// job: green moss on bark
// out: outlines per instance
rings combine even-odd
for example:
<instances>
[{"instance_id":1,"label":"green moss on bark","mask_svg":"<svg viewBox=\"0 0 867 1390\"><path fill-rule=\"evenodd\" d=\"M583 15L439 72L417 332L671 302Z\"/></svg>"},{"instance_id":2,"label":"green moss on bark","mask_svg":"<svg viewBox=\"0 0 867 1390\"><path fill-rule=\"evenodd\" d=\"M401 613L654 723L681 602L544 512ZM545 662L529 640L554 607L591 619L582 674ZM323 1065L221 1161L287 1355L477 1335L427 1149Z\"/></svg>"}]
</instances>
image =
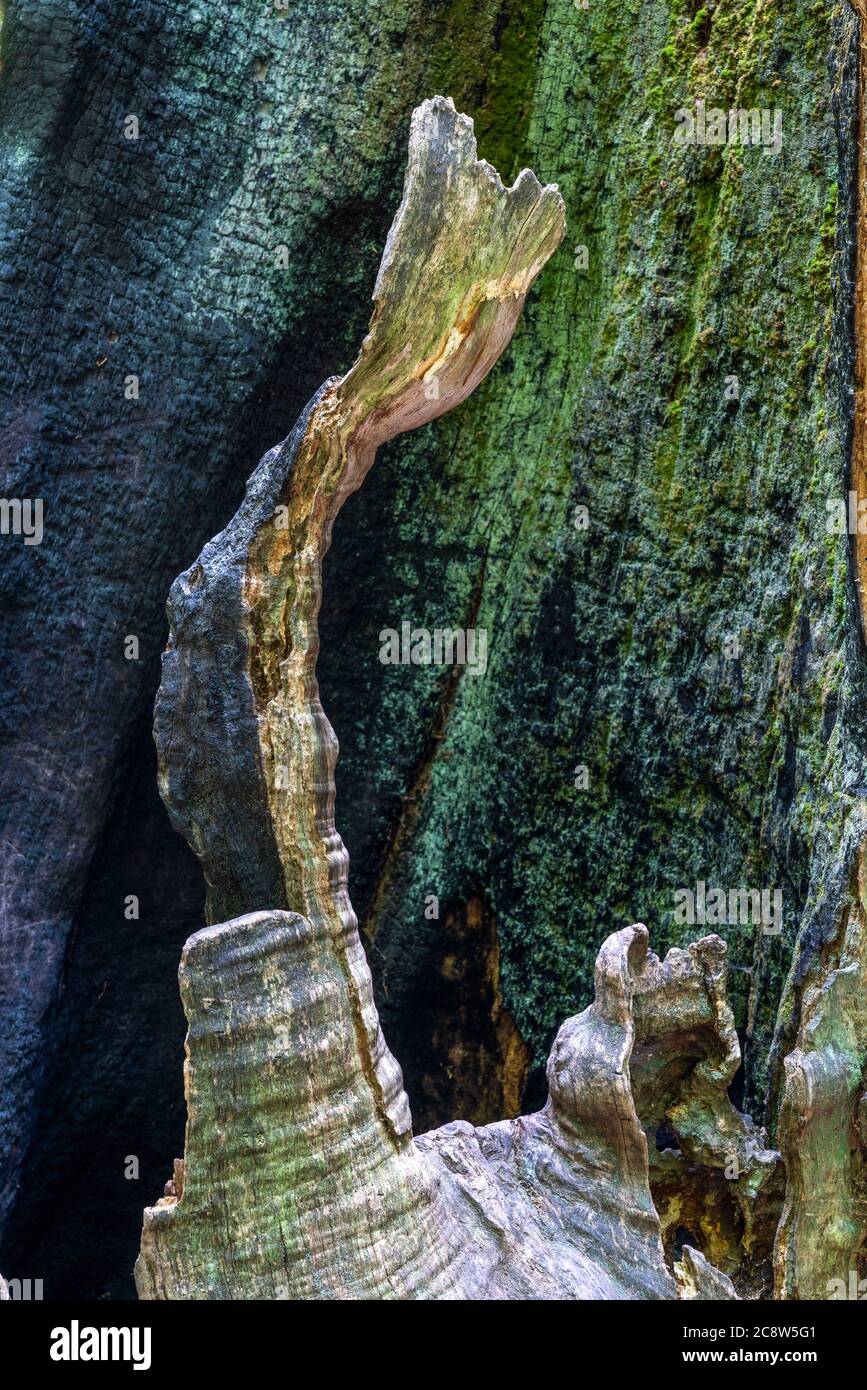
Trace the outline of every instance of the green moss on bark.
<instances>
[{"instance_id":1,"label":"green moss on bark","mask_svg":"<svg viewBox=\"0 0 867 1390\"><path fill-rule=\"evenodd\" d=\"M498 925L505 1004L541 1062L559 1018L588 1002L593 959L602 938L629 920L647 921L657 950L708 929L674 924L674 891L697 883L783 889L784 931L778 938L739 924L716 928L729 940L737 1021L747 1038L752 1096L762 1093L777 1007L795 936L839 847L853 795L835 716L845 688L847 542L827 534L825 500L843 493L843 429L832 353L832 249L837 213L837 159L828 64L838 18L827 5L795 13L767 5L594 4L583 12L564 2L546 7L531 115L519 157L564 190L570 241L547 270L499 373L453 418L394 448L337 540L325 605L348 574L362 581L359 602L324 618L325 690L343 744L337 817L354 853L353 896L367 913L387 1032L412 1077L412 991L421 988L437 928L422 916L426 893L458 906L483 887ZM408 619L415 626L484 625L492 650L485 678L465 674L439 716L447 675L434 669L378 668L376 631ZM783 147L678 148L672 140L676 110L703 96L709 105L781 108ZM384 526L375 573L359 577L348 551ZM362 669L366 701L340 701L336 675L349 665ZM575 530L576 504L589 506L590 530ZM589 767L590 790L573 786L576 765ZM589 247L588 270L575 269L578 245ZM738 638L740 657L725 657L729 637ZM740 398L725 398L735 376Z\"/></svg>"}]
</instances>

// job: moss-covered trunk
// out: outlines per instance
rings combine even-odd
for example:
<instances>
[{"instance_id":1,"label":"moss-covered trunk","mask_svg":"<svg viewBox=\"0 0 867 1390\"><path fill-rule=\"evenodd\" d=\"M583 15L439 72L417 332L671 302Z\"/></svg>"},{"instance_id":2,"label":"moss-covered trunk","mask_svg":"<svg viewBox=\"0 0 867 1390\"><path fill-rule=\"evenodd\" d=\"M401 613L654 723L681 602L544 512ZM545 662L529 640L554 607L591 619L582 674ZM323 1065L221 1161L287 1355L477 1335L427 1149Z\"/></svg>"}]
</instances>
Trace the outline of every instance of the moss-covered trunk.
<instances>
[{"instance_id":1,"label":"moss-covered trunk","mask_svg":"<svg viewBox=\"0 0 867 1390\"><path fill-rule=\"evenodd\" d=\"M846 536L829 533L827 500L845 496L853 358L851 341L856 93L856 20L849 5L604 3L548 5L540 32L530 119L515 156L561 183L570 231L501 370L458 415L401 444L338 528L326 583L321 669L323 693L343 740L337 792L388 1031L413 1083L423 1090L431 1021L459 998L443 919L480 894L497 929L502 1001L539 1062L559 1016L587 998L593 955L607 933L634 917L650 922L666 943L692 939L700 927L678 920L676 892L704 885L781 891L782 931L708 915L707 924L728 939L751 1104L764 1101L777 1010L798 934L815 941L839 924L862 820L863 677ZM484 681L379 666L377 628L470 621L489 630L488 674ZM679 146L677 112L700 99L710 108L780 111L781 146ZM425 919L427 895L440 898L440 921ZM364 672L363 704L348 676Z\"/></svg>"},{"instance_id":2,"label":"moss-covered trunk","mask_svg":"<svg viewBox=\"0 0 867 1390\"><path fill-rule=\"evenodd\" d=\"M15 1209L0 1259L7 1277L58 1271L53 1293L118 1291L138 1240L140 1206L181 1146L180 1020L173 975L181 941L200 923L201 879L157 808L149 730L169 584L234 512L253 463L289 426L323 377L350 365L399 184L411 109L438 90L475 118L480 150L507 177L526 164L563 189L569 230L496 373L453 415L389 446L363 491L341 512L326 568L319 675L324 704L341 736L336 807L385 1027L422 1128L462 1115L481 1123L526 1103L559 1021L588 1002L598 946L611 932L640 917L660 948L714 931L726 937L750 1103L775 1095L800 1023L800 983L844 922L863 825L865 691L849 537L829 531L827 501L846 496L852 395L856 209L857 21L848 0L784 5L763 0L570 0L429 4L406 0L208 3L8 0L3 28L0 361L6 496L45 498L45 538L38 548L4 534L5 913L0 940L0 1032L5 1050L0 1125L0 1221ZM489 643L486 675L380 663L381 630L484 627ZM781 890L783 928L675 921L675 893L698 885ZM781 111L782 147L676 145L676 112L715 107ZM143 1156L142 1184L123 1177L129 1152ZM68 1185L86 1170L89 1190L70 1205ZM92 1254L95 1214L113 1236ZM124 659L127 635L139 637L140 661ZM138 920L123 915L128 894L140 900Z\"/></svg>"}]
</instances>

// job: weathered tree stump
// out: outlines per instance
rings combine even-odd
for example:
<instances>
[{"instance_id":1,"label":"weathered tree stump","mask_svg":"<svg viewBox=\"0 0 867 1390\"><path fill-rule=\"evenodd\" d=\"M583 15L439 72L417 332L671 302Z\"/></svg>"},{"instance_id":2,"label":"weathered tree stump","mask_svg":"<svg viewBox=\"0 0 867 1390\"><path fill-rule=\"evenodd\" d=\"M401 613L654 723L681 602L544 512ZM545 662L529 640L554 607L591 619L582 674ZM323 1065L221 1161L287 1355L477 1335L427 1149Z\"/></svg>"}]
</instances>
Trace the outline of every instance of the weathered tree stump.
<instances>
[{"instance_id":1,"label":"weathered tree stump","mask_svg":"<svg viewBox=\"0 0 867 1390\"><path fill-rule=\"evenodd\" d=\"M375 312L358 360L344 378L324 384L286 441L263 458L234 519L171 589L171 635L155 714L161 791L172 817L203 861L212 924L187 942L179 975L187 1019L187 1148L163 1199L147 1210L136 1282L143 1298L676 1298L650 1188L648 1142L662 1116L675 1116L691 1168L722 1169L733 1152L738 1159L744 1220L779 1172L778 1158L727 1098L740 1053L724 988L724 943L713 936L658 961L640 924L611 935L598 955L595 1003L561 1027L548 1063L549 1099L540 1113L479 1128L459 1121L414 1140L399 1066L384 1043L347 886L347 855L333 822L336 739L319 702L315 671L324 554L338 509L363 480L381 443L458 405L491 368L512 335L526 292L564 233L563 208L557 190L524 171L509 190L476 154L471 122L438 97L414 113L405 193L387 242L374 294ZM726 1277L696 1254L679 1277L687 1297L735 1296Z\"/></svg>"}]
</instances>

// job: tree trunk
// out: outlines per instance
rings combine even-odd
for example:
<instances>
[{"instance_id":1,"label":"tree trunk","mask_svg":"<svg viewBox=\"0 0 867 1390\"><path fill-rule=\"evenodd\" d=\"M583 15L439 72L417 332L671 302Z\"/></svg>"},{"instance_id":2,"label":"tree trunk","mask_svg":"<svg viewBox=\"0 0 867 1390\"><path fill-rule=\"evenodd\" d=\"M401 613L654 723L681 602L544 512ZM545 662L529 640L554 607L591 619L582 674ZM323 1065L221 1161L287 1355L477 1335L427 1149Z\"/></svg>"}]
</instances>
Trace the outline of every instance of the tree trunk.
<instances>
[{"instance_id":1,"label":"tree trunk","mask_svg":"<svg viewBox=\"0 0 867 1390\"><path fill-rule=\"evenodd\" d=\"M324 573L319 686L342 743L336 776L340 829L352 858L352 890L386 1034L402 1064L417 1129L461 1118L479 1127L543 1098L545 1060L560 1021L588 1003L599 944L625 921L646 919L660 950L714 930L728 941L733 1014L744 1048L746 1110L767 1104L771 1139L809 1168L820 1131L800 1145L799 1075L783 1059L843 1049L842 1073L816 1060L806 1070L828 1078L828 1104L857 1137L867 1042L844 984L863 970L858 879L864 829L864 643L856 580L862 540L827 524L863 475L863 177L858 16L847 0L811 7L600 0L435 6L382 0L292 3L187 4L7 0L2 35L3 250L0 254L4 497L44 500L42 544L3 534L5 895L0 940L0 1265L9 1277L46 1277L46 1295L127 1293L142 1204L183 1142L176 957L202 920L203 877L157 803L150 725L169 584L236 511L252 461L283 436L325 376L349 368L398 187L411 109L439 90L474 117L480 149L509 182L524 164L561 186L570 228L498 369L460 409L385 448L380 465L338 520ZM485 679L381 664L379 632L484 627L490 638ZM675 112L710 107L781 110L782 147L676 145ZM753 923L676 920L674 894L698 885L781 889L782 932L768 935ZM849 1204L840 1252L863 1225L857 1147L839 1155L829 1192ZM824 1264L792 1265L808 1217L788 1210L782 1291L821 1286ZM664 1210L672 1159L651 1180Z\"/></svg>"}]
</instances>

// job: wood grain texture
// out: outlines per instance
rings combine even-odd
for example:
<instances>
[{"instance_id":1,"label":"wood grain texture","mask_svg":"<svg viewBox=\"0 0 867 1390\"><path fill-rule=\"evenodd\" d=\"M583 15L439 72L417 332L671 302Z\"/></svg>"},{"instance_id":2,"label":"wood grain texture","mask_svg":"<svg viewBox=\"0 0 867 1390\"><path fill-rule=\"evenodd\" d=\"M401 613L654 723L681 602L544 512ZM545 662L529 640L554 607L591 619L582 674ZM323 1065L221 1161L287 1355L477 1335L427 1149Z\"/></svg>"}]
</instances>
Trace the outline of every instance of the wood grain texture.
<instances>
[{"instance_id":1,"label":"wood grain texture","mask_svg":"<svg viewBox=\"0 0 867 1390\"><path fill-rule=\"evenodd\" d=\"M675 1298L678 1289L665 1263L659 1222L650 1193L647 1142L630 1084L632 1050L654 1045L659 1017L671 1015L674 1036L706 1031L715 1051L728 1041L716 1027L715 986L708 980L707 955L722 959L724 944L712 937L658 961L640 924L610 936L598 956L595 1002L582 1014L563 1024L548 1065L549 1100L539 1113L479 1128L458 1121L415 1140L384 1122L381 1097L359 1029L359 1011L375 1029L376 1012L362 955L351 984L326 931L293 913L257 913L201 931L186 944L180 983L188 1022L186 1085L189 1116L184 1164L169 1193L147 1211L136 1280L141 1298L402 1299ZM706 1279L730 1290L727 1279L707 1265ZM400 1083L396 1066L386 1052L389 1073Z\"/></svg>"}]
</instances>

